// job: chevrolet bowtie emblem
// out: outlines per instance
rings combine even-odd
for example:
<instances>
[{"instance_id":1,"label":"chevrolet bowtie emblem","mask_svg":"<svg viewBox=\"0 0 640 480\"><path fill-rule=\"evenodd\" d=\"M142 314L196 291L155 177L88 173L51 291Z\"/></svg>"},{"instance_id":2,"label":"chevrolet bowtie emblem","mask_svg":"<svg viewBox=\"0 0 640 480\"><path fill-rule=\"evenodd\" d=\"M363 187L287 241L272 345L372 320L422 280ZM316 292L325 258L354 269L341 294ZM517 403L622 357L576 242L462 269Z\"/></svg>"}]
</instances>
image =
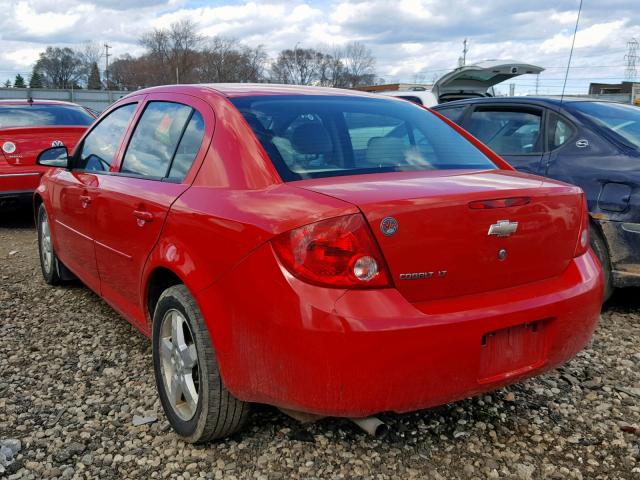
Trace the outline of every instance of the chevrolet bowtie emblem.
<instances>
[{"instance_id":1,"label":"chevrolet bowtie emblem","mask_svg":"<svg viewBox=\"0 0 640 480\"><path fill-rule=\"evenodd\" d=\"M500 237L507 237L516 232L518 226L518 222L511 222L508 220L500 220L496 223L491 225L488 231L488 235L494 235Z\"/></svg>"}]
</instances>

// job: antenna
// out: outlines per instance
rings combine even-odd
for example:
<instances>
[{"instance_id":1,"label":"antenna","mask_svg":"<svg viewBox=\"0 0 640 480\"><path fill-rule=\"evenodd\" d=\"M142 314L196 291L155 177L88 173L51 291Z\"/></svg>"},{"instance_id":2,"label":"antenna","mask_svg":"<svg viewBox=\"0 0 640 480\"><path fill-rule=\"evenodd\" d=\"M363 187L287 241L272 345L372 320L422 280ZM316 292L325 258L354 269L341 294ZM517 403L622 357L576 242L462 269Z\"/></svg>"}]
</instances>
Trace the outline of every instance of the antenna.
<instances>
[{"instance_id":1,"label":"antenna","mask_svg":"<svg viewBox=\"0 0 640 480\"><path fill-rule=\"evenodd\" d=\"M463 49L462 56L458 58L458 67L462 67L466 65L466 58L468 51L468 40L466 37L463 42Z\"/></svg>"},{"instance_id":2,"label":"antenna","mask_svg":"<svg viewBox=\"0 0 640 480\"><path fill-rule=\"evenodd\" d=\"M574 48L577 31L583 2L583 0L580 0L579 8L576 20L570 53L567 65L562 91L560 102L562 103L563 101L568 76Z\"/></svg>"},{"instance_id":3,"label":"antenna","mask_svg":"<svg viewBox=\"0 0 640 480\"><path fill-rule=\"evenodd\" d=\"M638 58L638 53L639 45L638 41L633 37L627 44L628 49L628 53L624 57L627 63L625 74L625 80L634 81L636 77L637 73L636 66L636 62Z\"/></svg>"}]
</instances>

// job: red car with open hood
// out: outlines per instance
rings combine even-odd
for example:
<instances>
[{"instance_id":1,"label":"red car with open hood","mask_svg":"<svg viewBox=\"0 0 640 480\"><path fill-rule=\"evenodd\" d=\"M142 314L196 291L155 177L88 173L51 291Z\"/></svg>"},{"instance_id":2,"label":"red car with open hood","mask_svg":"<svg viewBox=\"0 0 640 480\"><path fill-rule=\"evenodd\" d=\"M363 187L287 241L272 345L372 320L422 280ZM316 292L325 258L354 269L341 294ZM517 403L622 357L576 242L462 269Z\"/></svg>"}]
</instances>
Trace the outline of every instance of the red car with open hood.
<instances>
[{"instance_id":1,"label":"red car with open hood","mask_svg":"<svg viewBox=\"0 0 640 480\"><path fill-rule=\"evenodd\" d=\"M89 110L73 103L47 100L1 100L0 105L0 207L23 200L30 202L34 192L47 168L36 164L36 157L43 149L54 146L65 146L72 150L78 140L95 118Z\"/></svg>"},{"instance_id":2,"label":"red car with open hood","mask_svg":"<svg viewBox=\"0 0 640 480\"><path fill-rule=\"evenodd\" d=\"M471 136L436 113L402 100L343 90L265 85L195 85L158 87L134 93L118 101L95 122L69 157L64 147L43 151L39 163L58 167L46 173L35 195L42 272L47 282L57 284L76 275L152 340L157 388L168 419L177 432L190 442L204 441L229 435L243 425L252 402L274 405L294 415L362 418L384 411L405 412L439 405L507 385L558 366L584 347L597 323L602 296L602 273L588 242L588 220L583 192L576 186L517 172Z\"/></svg>"}]
</instances>

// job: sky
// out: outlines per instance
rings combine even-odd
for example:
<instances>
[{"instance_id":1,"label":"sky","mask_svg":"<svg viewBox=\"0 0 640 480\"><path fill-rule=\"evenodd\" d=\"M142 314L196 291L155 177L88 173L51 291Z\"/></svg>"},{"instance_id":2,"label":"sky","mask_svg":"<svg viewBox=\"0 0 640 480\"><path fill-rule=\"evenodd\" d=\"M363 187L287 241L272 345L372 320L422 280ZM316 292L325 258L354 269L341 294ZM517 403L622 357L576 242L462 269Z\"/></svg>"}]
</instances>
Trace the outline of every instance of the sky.
<instances>
[{"instance_id":1,"label":"sky","mask_svg":"<svg viewBox=\"0 0 640 480\"><path fill-rule=\"evenodd\" d=\"M561 92L580 0L472 0L370 0L366 1L296 0L225 0L215 1L193 0L0 0L0 80L13 79L18 72L27 78L38 56L48 45L80 47L87 42L108 43L114 56L142 53L138 40L143 32L183 19L193 19L203 35L231 37L250 46L262 45L274 57L280 49L295 47L332 47L355 41L365 43L376 57L376 74L389 82L429 82L455 67L462 52L462 41L468 39L467 64L489 59L514 59L547 68L539 77L538 92L542 94L556 94ZM640 12L637 7L638 0L584 0L566 93L586 93L590 81L609 83L619 82L625 78L627 43L634 37L640 42ZM536 93L536 77L529 74L516 80L516 94ZM497 89L506 94L510 87L503 82ZM636 80L640 80L640 58L638 59Z\"/></svg>"}]
</instances>

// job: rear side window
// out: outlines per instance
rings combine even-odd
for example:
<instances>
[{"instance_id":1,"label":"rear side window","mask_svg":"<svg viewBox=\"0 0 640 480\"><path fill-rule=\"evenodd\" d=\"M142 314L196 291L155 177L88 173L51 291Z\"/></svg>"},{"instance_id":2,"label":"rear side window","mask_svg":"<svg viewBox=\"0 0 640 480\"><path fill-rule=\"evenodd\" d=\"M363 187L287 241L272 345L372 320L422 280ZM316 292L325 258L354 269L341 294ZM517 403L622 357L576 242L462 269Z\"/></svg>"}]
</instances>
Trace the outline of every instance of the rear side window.
<instances>
[{"instance_id":1,"label":"rear side window","mask_svg":"<svg viewBox=\"0 0 640 480\"><path fill-rule=\"evenodd\" d=\"M423 105L423 103L422 101L419 97L415 96L398 96L398 98L401 98L417 104L419 105Z\"/></svg>"},{"instance_id":2,"label":"rear side window","mask_svg":"<svg viewBox=\"0 0 640 480\"><path fill-rule=\"evenodd\" d=\"M455 123L459 123L460 120L465 110L466 106L460 106L458 107L452 107L448 108L436 109L437 112L446 117Z\"/></svg>"},{"instance_id":3,"label":"rear side window","mask_svg":"<svg viewBox=\"0 0 640 480\"><path fill-rule=\"evenodd\" d=\"M164 178L169 170L180 140L187 124L190 119L193 109L189 106L177 103L157 101L148 103L135 129L128 146L121 169L122 173L159 178Z\"/></svg>"},{"instance_id":4,"label":"rear side window","mask_svg":"<svg viewBox=\"0 0 640 480\"><path fill-rule=\"evenodd\" d=\"M76 126L86 126L91 124L95 119L83 108L71 105L46 105L32 104L30 105L4 105L0 106L0 128L39 126L63 126L67 125Z\"/></svg>"},{"instance_id":5,"label":"rear side window","mask_svg":"<svg viewBox=\"0 0 640 480\"><path fill-rule=\"evenodd\" d=\"M438 169L495 169L495 165L480 151L435 115L410 103L365 97L309 96L267 96L261 97L239 97L230 99L243 115L285 181L322 177L396 171L416 171Z\"/></svg>"},{"instance_id":6,"label":"rear side window","mask_svg":"<svg viewBox=\"0 0 640 480\"><path fill-rule=\"evenodd\" d=\"M549 150L553 150L563 145L572 137L575 132L575 128L567 121L556 114L550 114L549 121L548 135L549 137Z\"/></svg>"},{"instance_id":7,"label":"rear side window","mask_svg":"<svg viewBox=\"0 0 640 480\"><path fill-rule=\"evenodd\" d=\"M136 102L119 107L104 117L96 127L85 137L81 151L79 154L78 161L75 167L83 170L96 171L108 171L113 161L118 148L137 106Z\"/></svg>"},{"instance_id":8,"label":"rear side window","mask_svg":"<svg viewBox=\"0 0 640 480\"><path fill-rule=\"evenodd\" d=\"M200 148L204 135L204 122L200 113L194 110L192 116L185 130L174 157L168 177L173 180L182 181L186 176Z\"/></svg>"},{"instance_id":9,"label":"rear side window","mask_svg":"<svg viewBox=\"0 0 640 480\"><path fill-rule=\"evenodd\" d=\"M541 112L533 110L483 109L476 109L471 115L470 121L466 122L465 127L469 132L488 146L497 153L501 155L523 155L541 152L542 146L540 141L541 129Z\"/></svg>"}]
</instances>

